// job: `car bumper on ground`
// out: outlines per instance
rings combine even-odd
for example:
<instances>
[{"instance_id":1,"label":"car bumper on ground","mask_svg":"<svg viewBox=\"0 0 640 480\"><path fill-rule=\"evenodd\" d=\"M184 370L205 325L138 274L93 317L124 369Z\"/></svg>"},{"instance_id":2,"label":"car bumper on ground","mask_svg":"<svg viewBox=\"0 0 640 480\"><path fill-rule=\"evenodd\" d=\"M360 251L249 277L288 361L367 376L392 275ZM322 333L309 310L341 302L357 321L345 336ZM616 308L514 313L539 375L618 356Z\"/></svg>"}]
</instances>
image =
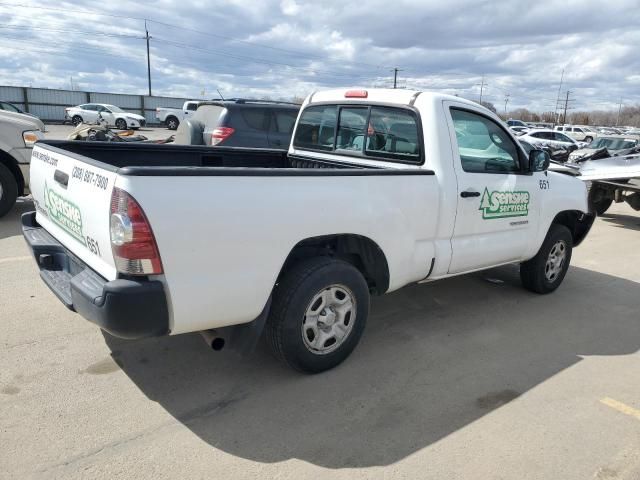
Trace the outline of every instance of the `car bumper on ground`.
<instances>
[{"instance_id":1,"label":"car bumper on ground","mask_svg":"<svg viewBox=\"0 0 640 480\"><path fill-rule=\"evenodd\" d=\"M163 335L168 333L168 309L164 288L161 282L150 280L132 278L107 281L74 255L36 222L36 212L29 212L22 215L22 228L24 237L34 256L40 270L41 278L59 299L69 308L113 335L118 337L132 339Z\"/></svg>"}]
</instances>

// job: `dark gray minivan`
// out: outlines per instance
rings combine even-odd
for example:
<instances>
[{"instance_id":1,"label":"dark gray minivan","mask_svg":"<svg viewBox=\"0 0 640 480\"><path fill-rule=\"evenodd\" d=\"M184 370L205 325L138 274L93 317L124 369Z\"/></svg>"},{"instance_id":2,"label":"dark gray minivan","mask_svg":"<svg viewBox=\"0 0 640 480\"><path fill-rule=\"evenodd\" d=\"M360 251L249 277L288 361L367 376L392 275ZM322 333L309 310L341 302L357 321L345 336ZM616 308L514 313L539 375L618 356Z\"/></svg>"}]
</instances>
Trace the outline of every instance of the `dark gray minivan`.
<instances>
[{"instance_id":1,"label":"dark gray minivan","mask_svg":"<svg viewBox=\"0 0 640 480\"><path fill-rule=\"evenodd\" d=\"M234 99L230 100L206 102L200 104L194 115L180 123L176 133L175 144L199 145L288 149L300 106L292 103L258 100Z\"/></svg>"}]
</instances>

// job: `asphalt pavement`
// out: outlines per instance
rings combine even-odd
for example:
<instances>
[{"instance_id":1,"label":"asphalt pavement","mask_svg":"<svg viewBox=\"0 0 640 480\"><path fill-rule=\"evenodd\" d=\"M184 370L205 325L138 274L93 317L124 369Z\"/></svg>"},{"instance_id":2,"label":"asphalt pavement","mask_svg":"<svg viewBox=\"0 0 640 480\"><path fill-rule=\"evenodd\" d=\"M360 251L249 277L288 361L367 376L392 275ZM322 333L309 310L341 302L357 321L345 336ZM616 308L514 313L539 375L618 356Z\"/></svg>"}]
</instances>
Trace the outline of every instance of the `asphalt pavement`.
<instances>
[{"instance_id":1,"label":"asphalt pavement","mask_svg":"<svg viewBox=\"0 0 640 480\"><path fill-rule=\"evenodd\" d=\"M373 300L368 327L355 353L339 368L314 376L299 375L272 359L262 343L250 358L240 359L230 352L211 352L198 334L134 341L117 340L65 308L45 286L20 234L19 215L34 208L27 199L0 221L0 415L0 478L272 479L554 479L640 479L640 215L623 203L598 220L584 244L575 250L571 269L559 291L543 297L520 288L517 267L509 266L429 284L415 285Z\"/></svg>"}]
</instances>

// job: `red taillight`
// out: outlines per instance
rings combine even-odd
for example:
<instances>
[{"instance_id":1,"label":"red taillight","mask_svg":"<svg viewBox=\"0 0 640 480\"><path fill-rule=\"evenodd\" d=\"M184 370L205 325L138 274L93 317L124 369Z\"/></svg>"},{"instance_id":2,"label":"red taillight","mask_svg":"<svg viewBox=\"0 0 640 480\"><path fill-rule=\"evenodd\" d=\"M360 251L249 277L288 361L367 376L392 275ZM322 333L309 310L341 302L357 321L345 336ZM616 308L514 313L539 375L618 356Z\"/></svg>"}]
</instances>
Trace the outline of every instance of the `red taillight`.
<instances>
[{"instance_id":1,"label":"red taillight","mask_svg":"<svg viewBox=\"0 0 640 480\"><path fill-rule=\"evenodd\" d=\"M367 98L368 96L368 91L364 90L350 90L345 93L345 98Z\"/></svg>"},{"instance_id":2,"label":"red taillight","mask_svg":"<svg viewBox=\"0 0 640 480\"><path fill-rule=\"evenodd\" d=\"M234 129L230 127L218 127L213 130L211 134L211 145L217 145L221 143L230 137L234 133Z\"/></svg>"},{"instance_id":3,"label":"red taillight","mask_svg":"<svg viewBox=\"0 0 640 480\"><path fill-rule=\"evenodd\" d=\"M112 194L111 203L110 230L111 244L117 270L122 273L133 275L163 274L163 269L154 235L150 225L143 211L134 198L125 191L114 187Z\"/></svg>"}]
</instances>

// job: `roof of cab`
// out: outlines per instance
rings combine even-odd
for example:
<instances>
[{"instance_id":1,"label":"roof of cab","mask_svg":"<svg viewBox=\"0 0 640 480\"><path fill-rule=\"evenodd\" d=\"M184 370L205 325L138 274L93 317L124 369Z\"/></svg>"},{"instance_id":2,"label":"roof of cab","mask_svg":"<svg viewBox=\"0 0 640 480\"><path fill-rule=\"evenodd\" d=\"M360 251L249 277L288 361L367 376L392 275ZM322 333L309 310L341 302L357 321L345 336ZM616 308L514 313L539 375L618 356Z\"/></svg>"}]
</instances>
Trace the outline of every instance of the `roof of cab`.
<instances>
[{"instance_id":1,"label":"roof of cab","mask_svg":"<svg viewBox=\"0 0 640 480\"><path fill-rule=\"evenodd\" d=\"M368 103L375 102L405 105L412 105L419 97L421 101L440 101L449 100L467 104L478 107L477 103L460 97L436 92L402 89L389 89L375 88L371 89L363 88L345 88L343 89L337 89L317 91L308 96L305 103L309 104L313 103L330 102L357 102ZM367 91L367 98L362 98L346 97L346 93L351 91Z\"/></svg>"}]
</instances>

